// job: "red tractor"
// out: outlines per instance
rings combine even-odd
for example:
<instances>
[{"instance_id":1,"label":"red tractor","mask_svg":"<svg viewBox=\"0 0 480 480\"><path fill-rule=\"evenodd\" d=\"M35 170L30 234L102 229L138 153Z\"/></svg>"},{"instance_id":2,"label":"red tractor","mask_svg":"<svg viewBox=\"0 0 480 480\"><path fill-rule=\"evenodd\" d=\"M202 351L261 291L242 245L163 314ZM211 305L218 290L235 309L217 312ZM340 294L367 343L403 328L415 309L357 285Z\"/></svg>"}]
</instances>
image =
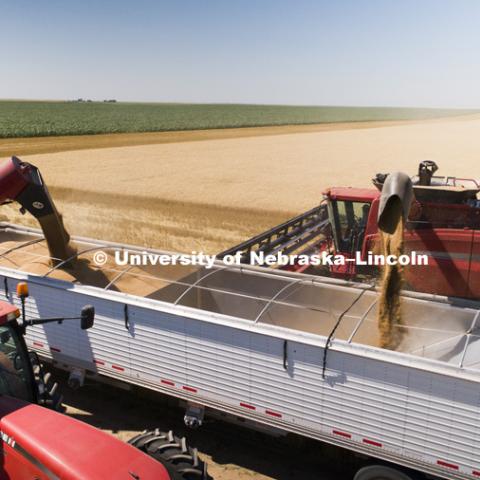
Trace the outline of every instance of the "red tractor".
<instances>
[{"instance_id":1,"label":"red tractor","mask_svg":"<svg viewBox=\"0 0 480 480\"><path fill-rule=\"evenodd\" d=\"M103 432L51 409L44 408L38 404L58 406L59 398L57 384L53 383L49 374L45 374L34 353L28 352L24 339L25 329L31 325L72 320L65 318L54 318L17 321L20 313L17 307L9 303L0 301L0 422L1 452L0 479L8 479L117 480L204 480L212 478L207 474L205 464L198 459L197 452L186 445L185 439L180 439L171 433L163 433L157 430L144 433L132 439L126 444ZM80 318L82 329L92 328L94 320L93 306L83 307ZM23 301L28 294L26 284L18 283L17 294Z\"/></svg>"},{"instance_id":2,"label":"red tractor","mask_svg":"<svg viewBox=\"0 0 480 480\"><path fill-rule=\"evenodd\" d=\"M406 207L407 219L404 235L405 253L415 252L428 257L428 265L409 265L405 271L406 288L427 293L468 298L480 298L480 201L477 196L480 191L480 184L477 180L433 176L438 167L433 161L425 161L420 164L418 175L412 178L414 200ZM344 264L328 265L317 268L305 262L283 267L292 270L355 280L370 279L378 274L379 269L370 265L364 265L370 252L375 253L378 243L378 219L382 196L382 188L387 175L379 174L372 180L376 188L333 187L327 190L321 205L222 253L219 257L241 253L244 262L248 262L250 252L262 252L266 254L275 254L280 251L286 254L312 255L326 252L345 258Z\"/></svg>"}]
</instances>

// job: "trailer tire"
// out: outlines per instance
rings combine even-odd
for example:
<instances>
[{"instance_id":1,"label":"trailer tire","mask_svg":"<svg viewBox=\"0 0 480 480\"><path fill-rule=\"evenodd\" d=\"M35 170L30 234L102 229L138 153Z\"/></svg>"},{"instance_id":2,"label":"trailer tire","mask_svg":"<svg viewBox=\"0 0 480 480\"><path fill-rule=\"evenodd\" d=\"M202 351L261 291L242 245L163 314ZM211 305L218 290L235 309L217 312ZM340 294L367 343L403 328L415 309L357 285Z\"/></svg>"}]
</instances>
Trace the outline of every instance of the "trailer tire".
<instances>
[{"instance_id":1,"label":"trailer tire","mask_svg":"<svg viewBox=\"0 0 480 480\"><path fill-rule=\"evenodd\" d=\"M407 473L390 466L382 465L370 465L360 469L355 475L354 480L416 480L416 478Z\"/></svg>"},{"instance_id":2,"label":"trailer tire","mask_svg":"<svg viewBox=\"0 0 480 480\"><path fill-rule=\"evenodd\" d=\"M173 480L213 480L207 472L207 467L205 463L199 459L197 449L189 447L185 437L180 438L174 435L172 431L164 432L157 430L145 431L129 440L128 443L144 452L161 463L167 470Z\"/></svg>"}]
</instances>

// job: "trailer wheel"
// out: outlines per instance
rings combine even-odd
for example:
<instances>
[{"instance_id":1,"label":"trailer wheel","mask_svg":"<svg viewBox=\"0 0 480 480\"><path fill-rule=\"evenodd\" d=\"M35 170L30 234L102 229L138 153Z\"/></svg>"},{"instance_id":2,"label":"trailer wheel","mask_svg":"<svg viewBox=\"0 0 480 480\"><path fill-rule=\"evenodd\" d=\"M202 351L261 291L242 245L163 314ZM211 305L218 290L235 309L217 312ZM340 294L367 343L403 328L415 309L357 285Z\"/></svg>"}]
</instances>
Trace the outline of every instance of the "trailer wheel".
<instances>
[{"instance_id":1,"label":"trailer wheel","mask_svg":"<svg viewBox=\"0 0 480 480\"><path fill-rule=\"evenodd\" d=\"M185 437L180 438L174 435L172 431L166 432L162 432L158 429L150 431L146 431L130 439L128 443L144 452L161 463L167 469L173 480L212 480L212 478L207 472L207 467L205 463L199 459L197 450L189 447Z\"/></svg>"},{"instance_id":2,"label":"trailer wheel","mask_svg":"<svg viewBox=\"0 0 480 480\"><path fill-rule=\"evenodd\" d=\"M416 480L416 477L412 477L411 475L397 469L393 467L381 465L372 465L361 468L355 475L354 480Z\"/></svg>"}]
</instances>

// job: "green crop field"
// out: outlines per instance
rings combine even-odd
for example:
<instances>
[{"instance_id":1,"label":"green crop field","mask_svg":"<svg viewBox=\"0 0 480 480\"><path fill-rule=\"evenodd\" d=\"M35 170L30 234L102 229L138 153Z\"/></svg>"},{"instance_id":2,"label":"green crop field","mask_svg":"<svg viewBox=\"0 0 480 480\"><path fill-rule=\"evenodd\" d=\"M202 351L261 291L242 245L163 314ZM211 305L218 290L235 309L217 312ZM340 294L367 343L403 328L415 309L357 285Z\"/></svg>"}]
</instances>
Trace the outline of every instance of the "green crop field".
<instances>
[{"instance_id":1,"label":"green crop field","mask_svg":"<svg viewBox=\"0 0 480 480\"><path fill-rule=\"evenodd\" d=\"M413 120L478 113L472 110L455 110L377 107L282 106L260 105L218 104L119 103L87 102L5 101L0 101L0 138L115 133L169 131L240 127L370 121L399 120Z\"/></svg>"}]
</instances>

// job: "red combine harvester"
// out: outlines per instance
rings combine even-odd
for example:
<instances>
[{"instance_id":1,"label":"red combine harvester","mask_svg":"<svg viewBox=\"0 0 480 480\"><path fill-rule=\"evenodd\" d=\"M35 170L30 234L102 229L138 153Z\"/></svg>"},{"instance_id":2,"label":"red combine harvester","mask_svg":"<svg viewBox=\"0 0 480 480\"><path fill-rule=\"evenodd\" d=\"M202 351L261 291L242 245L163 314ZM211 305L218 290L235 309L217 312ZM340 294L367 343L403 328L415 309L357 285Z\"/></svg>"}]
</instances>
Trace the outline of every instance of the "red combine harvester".
<instances>
[{"instance_id":1,"label":"red combine harvester","mask_svg":"<svg viewBox=\"0 0 480 480\"><path fill-rule=\"evenodd\" d=\"M54 318L18 321L20 313L17 307L9 303L0 301L0 425L2 462L0 468L0 479L21 479L104 480L108 479L177 480L209 480L205 465L198 459L196 451L186 445L185 439L180 439L172 434L155 431L146 432L132 439L126 444L95 428L55 411L39 406L39 403L47 404L57 386L43 370L34 353L28 351L23 336L28 326L53 322L61 323L72 318ZM82 331L92 327L94 320L94 307L85 306L80 317ZM23 302L28 295L26 283L19 283L17 293Z\"/></svg>"},{"instance_id":2,"label":"red combine harvester","mask_svg":"<svg viewBox=\"0 0 480 480\"><path fill-rule=\"evenodd\" d=\"M480 202L477 198L480 186L477 180L433 176L438 168L433 161L425 161L420 164L418 175L412 178L414 195L404 233L405 252L427 255L428 265L407 266L405 276L406 288L421 292L467 298L480 298ZM284 268L354 280L369 279L378 274L378 268L361 264L366 262L369 252L376 252L378 242L378 228L377 221L383 183L387 175L379 174L372 180L376 188L360 188L338 187L329 188L324 194L324 200L319 206L230 249L221 253L220 257L229 254L241 254L244 262L249 263L251 252L268 254L311 255L324 252L344 257L344 264L318 267L298 263Z\"/></svg>"}]
</instances>

